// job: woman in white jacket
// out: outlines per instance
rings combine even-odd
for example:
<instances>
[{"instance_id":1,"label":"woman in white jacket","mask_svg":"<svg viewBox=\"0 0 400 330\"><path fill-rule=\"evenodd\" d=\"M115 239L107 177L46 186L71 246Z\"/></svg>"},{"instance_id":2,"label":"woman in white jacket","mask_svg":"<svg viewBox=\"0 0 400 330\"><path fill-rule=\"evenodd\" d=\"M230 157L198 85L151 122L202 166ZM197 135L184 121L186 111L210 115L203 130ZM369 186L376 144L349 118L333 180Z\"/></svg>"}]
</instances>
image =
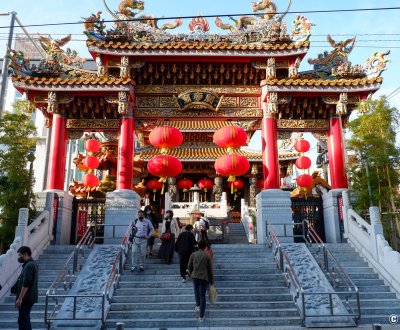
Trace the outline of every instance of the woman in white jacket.
<instances>
[{"instance_id":1,"label":"woman in white jacket","mask_svg":"<svg viewBox=\"0 0 400 330\"><path fill-rule=\"evenodd\" d=\"M173 211L169 210L165 212L165 216L163 220L161 231L162 234L169 233L169 239L162 239L162 243L159 250L158 254L159 258L164 259L169 264L171 264L173 259L175 246L175 240L179 234L179 226L177 222L173 217Z\"/></svg>"}]
</instances>

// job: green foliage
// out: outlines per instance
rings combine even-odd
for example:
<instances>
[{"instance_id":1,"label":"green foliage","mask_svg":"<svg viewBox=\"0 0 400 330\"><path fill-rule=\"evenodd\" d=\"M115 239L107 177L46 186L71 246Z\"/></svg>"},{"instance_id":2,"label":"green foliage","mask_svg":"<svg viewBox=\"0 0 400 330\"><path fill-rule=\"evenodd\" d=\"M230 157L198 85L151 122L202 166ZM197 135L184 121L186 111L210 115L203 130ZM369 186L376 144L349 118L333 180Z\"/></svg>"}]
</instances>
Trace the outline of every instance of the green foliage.
<instances>
[{"instance_id":1,"label":"green foliage","mask_svg":"<svg viewBox=\"0 0 400 330\"><path fill-rule=\"evenodd\" d=\"M28 156L31 150L35 148L36 142L36 130L34 125L30 120L30 116L24 114L19 111L15 114L7 113L0 119L0 216L4 222L0 229L0 246L8 246L14 237L15 227L17 224L19 209L27 206L27 191L32 189L32 179L30 183L28 167L27 169Z\"/></svg>"},{"instance_id":2,"label":"green foliage","mask_svg":"<svg viewBox=\"0 0 400 330\"><path fill-rule=\"evenodd\" d=\"M351 138L347 142L347 147L349 154L349 179L351 183L351 191L356 197L355 209L362 214L366 212L371 204L375 206L379 206L381 213L396 213L398 206L399 194L397 190L400 182L399 169L399 150L396 146L396 131L399 121L399 113L397 109L389 105L385 98L381 98L378 100L368 100L364 109L365 113L349 123L348 128L351 134Z\"/></svg>"}]
</instances>

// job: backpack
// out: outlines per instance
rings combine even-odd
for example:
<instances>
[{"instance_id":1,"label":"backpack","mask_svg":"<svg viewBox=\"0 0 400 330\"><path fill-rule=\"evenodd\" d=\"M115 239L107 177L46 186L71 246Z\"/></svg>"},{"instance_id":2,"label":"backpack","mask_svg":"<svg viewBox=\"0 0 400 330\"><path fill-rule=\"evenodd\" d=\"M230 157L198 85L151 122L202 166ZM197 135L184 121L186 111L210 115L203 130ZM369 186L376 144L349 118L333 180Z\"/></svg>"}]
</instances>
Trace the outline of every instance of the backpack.
<instances>
[{"instance_id":1,"label":"backpack","mask_svg":"<svg viewBox=\"0 0 400 330\"><path fill-rule=\"evenodd\" d=\"M200 222L201 230L208 230L209 228L209 221L205 218L201 218L201 224Z\"/></svg>"},{"instance_id":2,"label":"backpack","mask_svg":"<svg viewBox=\"0 0 400 330\"><path fill-rule=\"evenodd\" d=\"M131 224L131 229L129 237L129 241L132 242L133 242L133 240L136 234L138 229L137 230L136 224L138 220L139 219L135 219L134 223Z\"/></svg>"}]
</instances>

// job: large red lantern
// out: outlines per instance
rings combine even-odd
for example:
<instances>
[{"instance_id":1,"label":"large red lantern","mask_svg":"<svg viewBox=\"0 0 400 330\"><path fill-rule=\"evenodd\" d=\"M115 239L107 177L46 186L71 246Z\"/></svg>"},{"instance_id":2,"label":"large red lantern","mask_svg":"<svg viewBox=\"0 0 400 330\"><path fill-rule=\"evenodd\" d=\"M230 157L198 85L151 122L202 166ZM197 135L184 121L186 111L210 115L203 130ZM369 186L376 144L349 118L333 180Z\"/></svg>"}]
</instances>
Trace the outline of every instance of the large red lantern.
<instances>
[{"instance_id":1,"label":"large red lantern","mask_svg":"<svg viewBox=\"0 0 400 330\"><path fill-rule=\"evenodd\" d=\"M183 198L185 201L186 197L186 193L192 186L193 188L193 182L190 180L185 178L183 179L178 180L177 185L178 188L184 191L184 196Z\"/></svg>"},{"instance_id":2,"label":"large red lantern","mask_svg":"<svg viewBox=\"0 0 400 330\"><path fill-rule=\"evenodd\" d=\"M146 185L148 189L152 190L153 192L153 201L155 201L155 197L157 190L159 190L163 188L163 183L160 182L156 179L152 179L148 181Z\"/></svg>"},{"instance_id":3,"label":"large red lantern","mask_svg":"<svg viewBox=\"0 0 400 330\"><path fill-rule=\"evenodd\" d=\"M83 185L90 188L95 187L99 184L99 180L94 174L88 173L90 174L85 174L82 179L82 181Z\"/></svg>"},{"instance_id":4,"label":"large red lantern","mask_svg":"<svg viewBox=\"0 0 400 330\"><path fill-rule=\"evenodd\" d=\"M209 179L205 178L198 181L197 184L199 188L205 190L203 191L207 192L207 190L212 188L213 186L213 181Z\"/></svg>"},{"instance_id":5,"label":"large red lantern","mask_svg":"<svg viewBox=\"0 0 400 330\"><path fill-rule=\"evenodd\" d=\"M250 165L249 161L245 157L235 154L228 154L217 159L214 166L216 171L220 174L224 176L228 176L228 182L233 182L236 176L241 176L248 172ZM233 194L233 187L232 185L231 190Z\"/></svg>"},{"instance_id":6,"label":"large red lantern","mask_svg":"<svg viewBox=\"0 0 400 330\"><path fill-rule=\"evenodd\" d=\"M97 157L92 156L88 156L84 158L83 163L86 167L92 170L97 168L99 165L99 161Z\"/></svg>"},{"instance_id":7,"label":"large red lantern","mask_svg":"<svg viewBox=\"0 0 400 330\"><path fill-rule=\"evenodd\" d=\"M182 165L180 161L175 157L165 154L159 155L154 157L148 162L147 167L148 170L152 175L160 177L159 182L165 183L168 177L176 177L181 173L182 169ZM163 185L161 193L163 193L164 185Z\"/></svg>"},{"instance_id":8,"label":"large red lantern","mask_svg":"<svg viewBox=\"0 0 400 330\"><path fill-rule=\"evenodd\" d=\"M295 150L302 153L309 151L310 147L310 143L306 140L302 139L298 140L297 140L294 146Z\"/></svg>"},{"instance_id":9,"label":"large red lantern","mask_svg":"<svg viewBox=\"0 0 400 330\"><path fill-rule=\"evenodd\" d=\"M296 178L297 183L301 188L305 188L310 187L313 183L313 179L311 175L307 174L303 174Z\"/></svg>"},{"instance_id":10,"label":"large red lantern","mask_svg":"<svg viewBox=\"0 0 400 330\"><path fill-rule=\"evenodd\" d=\"M193 188L193 182L190 180L185 178L183 179L178 180L177 185L178 188L182 190L184 191L182 192L187 192L192 186Z\"/></svg>"},{"instance_id":11,"label":"large red lantern","mask_svg":"<svg viewBox=\"0 0 400 330\"><path fill-rule=\"evenodd\" d=\"M213 142L220 147L225 148L238 148L246 144L247 140L247 134L242 128L234 126L228 126L220 129L215 132L213 136Z\"/></svg>"},{"instance_id":12,"label":"large red lantern","mask_svg":"<svg viewBox=\"0 0 400 330\"><path fill-rule=\"evenodd\" d=\"M305 156L302 156L298 158L295 163L296 167L300 169L307 169L311 167L311 159L309 157Z\"/></svg>"},{"instance_id":13,"label":"large red lantern","mask_svg":"<svg viewBox=\"0 0 400 330\"><path fill-rule=\"evenodd\" d=\"M94 153L100 150L100 142L98 140L94 139L89 139L84 143L84 146L85 150L89 153Z\"/></svg>"},{"instance_id":14,"label":"large red lantern","mask_svg":"<svg viewBox=\"0 0 400 330\"><path fill-rule=\"evenodd\" d=\"M162 153L165 153L167 149L179 146L183 141L183 136L181 132L176 128L168 126L160 126L162 127L157 127L152 130L149 136L149 142L154 146L158 148L162 149Z\"/></svg>"}]
</instances>

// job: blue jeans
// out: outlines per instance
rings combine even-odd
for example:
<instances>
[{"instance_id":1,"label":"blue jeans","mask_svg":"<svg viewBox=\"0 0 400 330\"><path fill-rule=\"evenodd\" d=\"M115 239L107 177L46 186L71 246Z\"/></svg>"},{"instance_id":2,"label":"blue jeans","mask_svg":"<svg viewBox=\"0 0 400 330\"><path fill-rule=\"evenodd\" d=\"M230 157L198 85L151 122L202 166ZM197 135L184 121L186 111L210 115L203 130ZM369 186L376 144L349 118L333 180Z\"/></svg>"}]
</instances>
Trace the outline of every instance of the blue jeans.
<instances>
[{"instance_id":1,"label":"blue jeans","mask_svg":"<svg viewBox=\"0 0 400 330\"><path fill-rule=\"evenodd\" d=\"M200 307L200 317L203 318L205 314L206 302L206 291L208 286L208 282L205 280L201 279L193 278L194 290L196 305Z\"/></svg>"},{"instance_id":2,"label":"blue jeans","mask_svg":"<svg viewBox=\"0 0 400 330\"><path fill-rule=\"evenodd\" d=\"M19 330L32 330L30 319L30 314L33 304L24 302L22 302L21 306L19 309L19 315L18 320Z\"/></svg>"}]
</instances>

